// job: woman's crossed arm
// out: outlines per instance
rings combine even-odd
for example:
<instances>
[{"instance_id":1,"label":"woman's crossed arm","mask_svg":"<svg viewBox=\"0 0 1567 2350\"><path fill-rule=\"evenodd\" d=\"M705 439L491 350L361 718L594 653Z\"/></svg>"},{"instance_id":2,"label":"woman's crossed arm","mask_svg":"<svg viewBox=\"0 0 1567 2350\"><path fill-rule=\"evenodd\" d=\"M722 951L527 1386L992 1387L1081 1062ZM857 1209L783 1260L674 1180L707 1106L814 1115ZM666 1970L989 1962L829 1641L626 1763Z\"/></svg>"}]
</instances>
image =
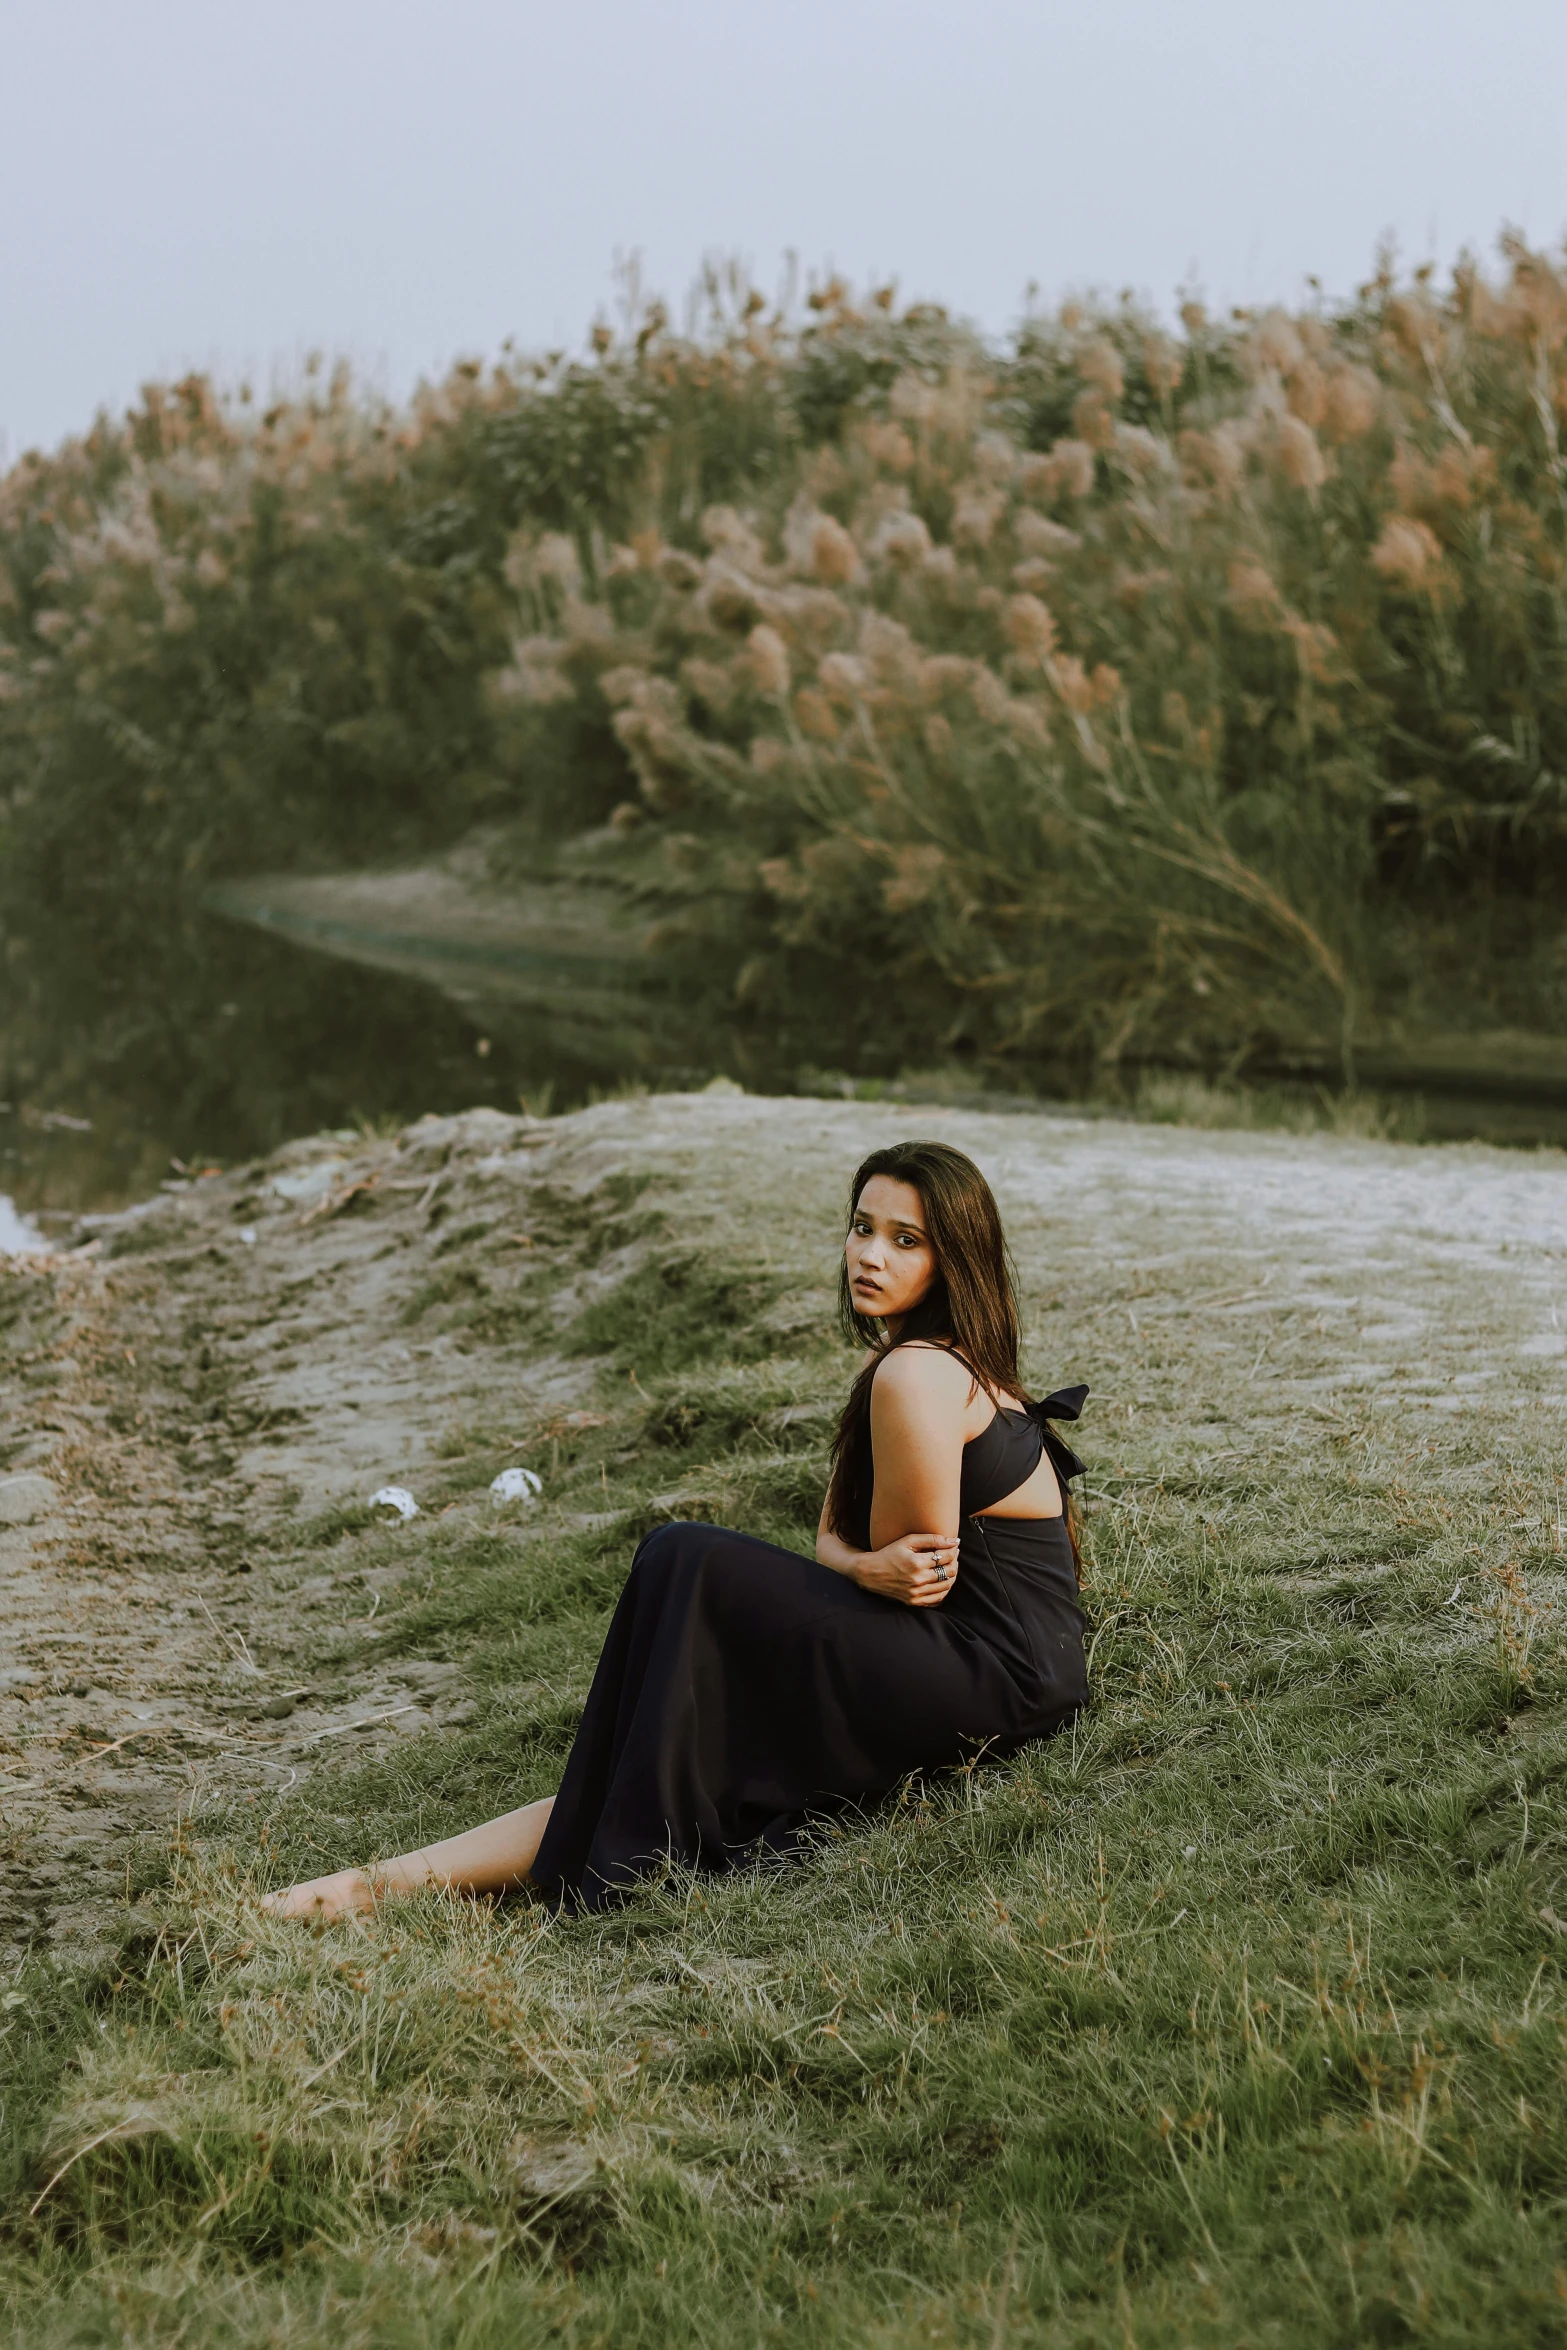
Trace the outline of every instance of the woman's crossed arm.
<instances>
[{"instance_id":1,"label":"woman's crossed arm","mask_svg":"<svg viewBox=\"0 0 1567 2350\"><path fill-rule=\"evenodd\" d=\"M871 1430L874 1482L870 1524L871 1550L858 1550L828 1526L824 1507L815 1554L821 1563L885 1597L916 1606L938 1605L951 1591L957 1563L962 1449L976 1388L966 1368L944 1349L915 1344L893 1350L877 1370L871 1392Z\"/></svg>"}]
</instances>

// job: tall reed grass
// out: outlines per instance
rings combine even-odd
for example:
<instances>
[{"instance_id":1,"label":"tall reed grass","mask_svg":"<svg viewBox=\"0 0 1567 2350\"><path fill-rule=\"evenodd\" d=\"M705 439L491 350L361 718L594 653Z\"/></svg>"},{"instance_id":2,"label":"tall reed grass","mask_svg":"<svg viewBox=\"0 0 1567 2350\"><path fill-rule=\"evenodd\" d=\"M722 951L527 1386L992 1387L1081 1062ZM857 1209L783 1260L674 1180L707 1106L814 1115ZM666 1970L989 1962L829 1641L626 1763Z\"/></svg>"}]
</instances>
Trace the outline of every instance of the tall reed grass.
<instances>
[{"instance_id":1,"label":"tall reed grass","mask_svg":"<svg viewBox=\"0 0 1567 2350\"><path fill-rule=\"evenodd\" d=\"M651 948L669 982L733 1023L741 1062L772 1074L815 1059L872 1069L954 1050L1021 1063L1072 1056L1353 1064L1357 1038L1401 1024L1556 1026L1567 1009L1567 972L1552 911L1564 833L1567 274L1512 238L1497 270L1401 280L1386 261L1348 305L1214 319L1188 302L1177 334L1134 304L1064 306L994 350L940 312L825 284L795 316L772 311L738 273L711 273L686 333L655 303L596 333L591 357L467 364L399 410L359 397L342 369L267 408L191 377L51 454L26 456L0 484L0 901L13 999L45 1027L67 1017L108 1061L151 1031L200 1022L198 973L176 915L215 875L294 862L386 861L498 818L540 845L567 841L649 906Z\"/></svg>"}]
</instances>

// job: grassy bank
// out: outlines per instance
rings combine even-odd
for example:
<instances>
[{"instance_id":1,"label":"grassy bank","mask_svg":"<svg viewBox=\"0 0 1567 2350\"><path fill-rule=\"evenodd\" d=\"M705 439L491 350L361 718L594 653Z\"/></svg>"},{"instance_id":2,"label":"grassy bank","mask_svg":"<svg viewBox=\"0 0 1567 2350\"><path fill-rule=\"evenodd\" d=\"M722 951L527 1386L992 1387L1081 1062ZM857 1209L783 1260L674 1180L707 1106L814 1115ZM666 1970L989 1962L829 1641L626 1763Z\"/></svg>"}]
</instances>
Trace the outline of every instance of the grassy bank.
<instances>
[{"instance_id":1,"label":"grassy bank","mask_svg":"<svg viewBox=\"0 0 1567 2350\"><path fill-rule=\"evenodd\" d=\"M112 1462L168 1441L215 1515L201 1590L263 1675L254 1701L190 1778L179 1840L143 1845L134 1924L88 1986L23 1976L3 2019L14 2093L4 2272L10 2326L25 2343L596 2343L1305 2344L1561 2340L1567 1816L1562 1813L1560 1163L1325 1136L1221 1134L848 1104L651 1099L552 1121L473 1120L328 1145L197 1187L109 1239L97 1306ZM254 1895L294 1871L425 1837L552 1784L637 1532L669 1515L714 1516L808 1548L844 1361L825 1329L843 1173L869 1141L915 1122L976 1151L998 1182L1020 1257L1034 1378L1087 1377L1093 1710L1076 1731L1011 1763L913 1793L788 1875L666 1883L587 1925L429 1898L320 1938L265 1923ZM415 1486L422 1515L401 1530L367 1522L372 1462ZM546 1477L537 1511L496 1515L488 1480L519 1459ZM397 1735L398 1678L446 1692L442 1726Z\"/></svg>"},{"instance_id":2,"label":"grassy bank","mask_svg":"<svg viewBox=\"0 0 1567 2350\"><path fill-rule=\"evenodd\" d=\"M1188 303L1176 333L1134 306L1070 305L992 348L939 312L826 285L794 316L715 276L682 335L659 306L597 335L589 358L467 364L396 412L318 374L270 407L190 378L51 454L25 457L0 484L0 882L13 1091L114 1082L156 1088L196 1132L260 1119L233 1099L231 1039L199 908L211 884L247 871L395 863L488 825L495 872L612 890L636 908L647 940L646 989L672 996L691 1023L690 1061L782 1086L804 1065L886 1074L957 1054L1016 1075L1129 1060L1353 1074L1357 1052L1435 1030L1560 1030L1563 804L1564 284L1553 260L1510 240L1492 275L1466 263L1446 288L1383 266L1348 304L1217 320Z\"/></svg>"}]
</instances>

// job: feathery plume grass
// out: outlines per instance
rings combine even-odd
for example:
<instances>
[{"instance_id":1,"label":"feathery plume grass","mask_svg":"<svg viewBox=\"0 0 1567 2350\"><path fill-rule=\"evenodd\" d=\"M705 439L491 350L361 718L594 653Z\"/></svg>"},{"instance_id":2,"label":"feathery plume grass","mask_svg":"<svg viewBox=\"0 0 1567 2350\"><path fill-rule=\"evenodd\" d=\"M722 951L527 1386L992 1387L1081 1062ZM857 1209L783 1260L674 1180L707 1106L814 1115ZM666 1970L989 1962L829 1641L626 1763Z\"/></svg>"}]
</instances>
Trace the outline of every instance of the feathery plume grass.
<instances>
[{"instance_id":1,"label":"feathery plume grass","mask_svg":"<svg viewBox=\"0 0 1567 2350\"><path fill-rule=\"evenodd\" d=\"M989 349L935 309L819 286L799 313L770 309L736 273L705 278L688 334L657 304L596 330L591 358L465 363L398 411L358 396L341 369L262 409L192 376L0 479L0 892L17 1018L42 1038L59 1003L107 1064L134 1038L200 1036L212 1017L163 917L226 872L418 853L485 819L518 829L555 856L614 817L618 851L594 872L647 906L659 983L720 1024L757 1077L962 1051L1025 1064L1049 1056L1349 1065L1367 1024L1561 1025L1567 1001L1551 911L1566 844L1567 276L1514 238L1492 278L1466 261L1445 291L1383 267L1343 309L1215 321L1189 301L1176 334L1124 303L1029 316L1007 350ZM870 972L891 985L891 1020L860 1014Z\"/></svg>"}]
</instances>

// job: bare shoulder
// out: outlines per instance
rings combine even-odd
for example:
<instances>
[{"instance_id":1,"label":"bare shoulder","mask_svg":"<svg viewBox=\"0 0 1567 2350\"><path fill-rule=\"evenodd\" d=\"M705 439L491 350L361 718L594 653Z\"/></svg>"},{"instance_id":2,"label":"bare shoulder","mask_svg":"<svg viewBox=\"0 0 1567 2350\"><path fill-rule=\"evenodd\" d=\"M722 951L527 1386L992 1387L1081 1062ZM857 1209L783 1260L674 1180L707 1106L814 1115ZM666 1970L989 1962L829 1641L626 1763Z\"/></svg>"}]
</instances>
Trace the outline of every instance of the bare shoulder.
<instances>
[{"instance_id":1,"label":"bare shoulder","mask_svg":"<svg viewBox=\"0 0 1567 2350\"><path fill-rule=\"evenodd\" d=\"M918 1340L891 1349L875 1374L874 1393L916 1405L927 1402L963 1408L975 1384L968 1369L948 1349Z\"/></svg>"}]
</instances>

